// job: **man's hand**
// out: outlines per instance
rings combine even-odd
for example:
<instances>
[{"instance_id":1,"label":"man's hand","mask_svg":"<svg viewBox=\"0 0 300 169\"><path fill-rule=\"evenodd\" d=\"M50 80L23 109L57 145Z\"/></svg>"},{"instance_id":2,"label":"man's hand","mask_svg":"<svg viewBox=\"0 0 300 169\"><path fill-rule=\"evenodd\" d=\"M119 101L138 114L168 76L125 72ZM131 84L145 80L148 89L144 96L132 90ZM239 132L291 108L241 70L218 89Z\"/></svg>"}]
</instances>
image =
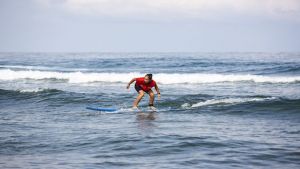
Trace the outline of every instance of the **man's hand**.
<instances>
[{"instance_id":1,"label":"man's hand","mask_svg":"<svg viewBox=\"0 0 300 169\"><path fill-rule=\"evenodd\" d=\"M132 83L137 80L135 79L137 78L133 78L128 84L126 88L129 89L129 88L131 84ZM128 89L128 91L129 91L129 90Z\"/></svg>"},{"instance_id":2,"label":"man's hand","mask_svg":"<svg viewBox=\"0 0 300 169\"><path fill-rule=\"evenodd\" d=\"M159 92L157 95L158 97L158 99L159 101L161 96Z\"/></svg>"}]
</instances>

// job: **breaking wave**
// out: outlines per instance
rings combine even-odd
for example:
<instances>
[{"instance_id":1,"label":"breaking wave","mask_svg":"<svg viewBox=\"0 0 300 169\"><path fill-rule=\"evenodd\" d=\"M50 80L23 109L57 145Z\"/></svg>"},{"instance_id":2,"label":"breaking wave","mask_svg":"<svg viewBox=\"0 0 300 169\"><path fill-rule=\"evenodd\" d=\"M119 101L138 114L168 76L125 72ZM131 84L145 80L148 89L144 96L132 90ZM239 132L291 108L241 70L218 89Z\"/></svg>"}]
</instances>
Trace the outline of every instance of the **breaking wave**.
<instances>
[{"instance_id":1,"label":"breaking wave","mask_svg":"<svg viewBox=\"0 0 300 169\"><path fill-rule=\"evenodd\" d=\"M7 80L30 79L38 80L47 79L67 80L70 83L88 83L92 82L127 83L131 78L136 77L144 76L144 74L139 72L123 73L112 72L102 73L86 73L78 71L76 72L66 72L50 71L28 70L20 70L20 71L8 69L0 69L0 80ZM158 83L163 84L179 84L183 83L190 84L209 83L230 82L239 82L246 81L258 83L294 83L300 81L300 76L270 76L262 75L240 74L218 74L196 73L158 73L154 74L154 78Z\"/></svg>"}]
</instances>

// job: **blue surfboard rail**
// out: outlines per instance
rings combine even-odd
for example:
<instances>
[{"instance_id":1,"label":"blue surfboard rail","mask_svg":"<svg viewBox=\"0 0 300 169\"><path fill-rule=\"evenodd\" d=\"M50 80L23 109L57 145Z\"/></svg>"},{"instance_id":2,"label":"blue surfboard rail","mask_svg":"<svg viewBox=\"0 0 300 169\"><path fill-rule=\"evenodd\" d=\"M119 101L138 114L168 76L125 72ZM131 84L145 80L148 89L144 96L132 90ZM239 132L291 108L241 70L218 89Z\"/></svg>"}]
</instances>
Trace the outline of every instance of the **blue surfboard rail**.
<instances>
[{"instance_id":1,"label":"blue surfboard rail","mask_svg":"<svg viewBox=\"0 0 300 169\"><path fill-rule=\"evenodd\" d=\"M102 111L111 112L117 111L117 109L115 108L111 108L97 107L93 107L90 106L86 107L86 109L98 111Z\"/></svg>"}]
</instances>

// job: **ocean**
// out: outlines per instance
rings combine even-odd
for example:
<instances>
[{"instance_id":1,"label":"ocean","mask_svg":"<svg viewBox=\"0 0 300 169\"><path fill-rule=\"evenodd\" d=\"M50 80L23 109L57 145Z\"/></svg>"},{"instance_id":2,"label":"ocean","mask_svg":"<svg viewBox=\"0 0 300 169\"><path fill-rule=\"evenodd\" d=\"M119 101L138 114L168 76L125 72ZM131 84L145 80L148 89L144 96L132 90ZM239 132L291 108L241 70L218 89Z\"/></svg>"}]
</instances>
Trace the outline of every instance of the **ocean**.
<instances>
[{"instance_id":1,"label":"ocean","mask_svg":"<svg viewBox=\"0 0 300 169\"><path fill-rule=\"evenodd\" d=\"M194 53L144 53L0 53L0 168L143 168L222 168L300 168L300 53L260 53L256 52ZM148 98L146 94L140 104L141 112L129 111L137 94L132 84L129 91L125 87L132 78L142 76L151 72L161 91L161 100L155 99L156 112L147 112ZM118 108L118 112L99 112L86 109L87 106L112 107Z\"/></svg>"}]
</instances>

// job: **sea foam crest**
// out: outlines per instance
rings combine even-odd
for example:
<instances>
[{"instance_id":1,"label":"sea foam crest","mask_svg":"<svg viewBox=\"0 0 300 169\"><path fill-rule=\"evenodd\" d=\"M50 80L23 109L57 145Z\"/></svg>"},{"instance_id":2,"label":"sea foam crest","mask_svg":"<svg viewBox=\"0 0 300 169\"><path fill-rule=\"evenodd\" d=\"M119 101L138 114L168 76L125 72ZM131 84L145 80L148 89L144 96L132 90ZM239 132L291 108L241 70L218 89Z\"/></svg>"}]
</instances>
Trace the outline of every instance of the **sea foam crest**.
<instances>
[{"instance_id":1,"label":"sea foam crest","mask_svg":"<svg viewBox=\"0 0 300 169\"><path fill-rule=\"evenodd\" d=\"M144 76L144 74L138 72L124 73L109 72L105 73L94 73L86 72L84 73L79 71L75 72L65 72L49 71L27 70L23 70L19 71L8 69L2 69L0 72L0 80L6 80L29 79L33 79L37 80L46 79L59 79L66 80L70 83L78 83L101 82L109 82L113 83L116 82L127 83L131 78ZM163 84L174 84L187 83L191 84L206 83L231 82L235 82L248 81L260 83L291 83L300 81L300 76L268 76L262 75L240 74L217 74L195 73L156 73L153 77L158 83Z\"/></svg>"},{"instance_id":2,"label":"sea foam crest","mask_svg":"<svg viewBox=\"0 0 300 169\"><path fill-rule=\"evenodd\" d=\"M274 97L270 97L262 98L257 97L253 98L230 98L216 99L212 99L204 101L199 102L194 104L185 103L180 107L187 108L193 108L205 106L221 104L225 105L236 104L250 102L256 102L272 100L277 99Z\"/></svg>"}]
</instances>

